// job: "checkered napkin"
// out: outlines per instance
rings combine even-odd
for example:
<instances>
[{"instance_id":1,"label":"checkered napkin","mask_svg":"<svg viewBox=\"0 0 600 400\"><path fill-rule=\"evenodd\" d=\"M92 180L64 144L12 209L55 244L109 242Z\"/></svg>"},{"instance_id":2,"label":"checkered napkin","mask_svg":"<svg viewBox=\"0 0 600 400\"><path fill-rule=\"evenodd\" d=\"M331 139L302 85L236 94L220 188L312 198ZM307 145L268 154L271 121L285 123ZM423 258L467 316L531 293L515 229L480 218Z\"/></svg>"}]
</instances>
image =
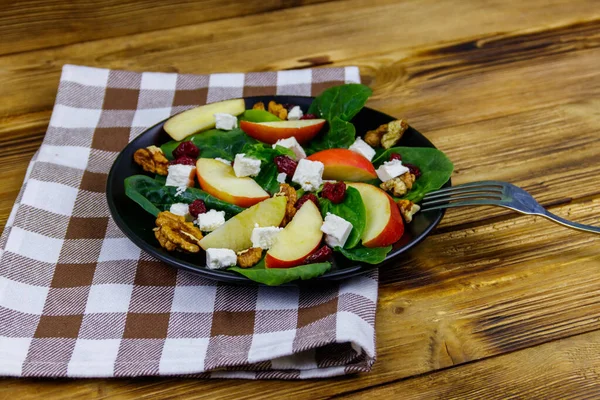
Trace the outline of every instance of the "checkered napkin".
<instances>
[{"instance_id":1,"label":"checkered napkin","mask_svg":"<svg viewBox=\"0 0 600 400\"><path fill-rule=\"evenodd\" d=\"M198 105L243 96L280 94L295 95L316 95L329 86L360 80L356 67L239 74L185 75L168 73L136 73L67 65L63 69L58 95L45 140L28 167L25 181L0 240L0 376L89 377L164 375L261 379L266 378L294 379L332 376L370 370L374 357L374 319L377 295L377 272L322 287L289 287L233 286L213 281L170 267L143 252L124 236L110 217L105 195L106 176L120 149L147 128L173 114Z\"/></svg>"}]
</instances>

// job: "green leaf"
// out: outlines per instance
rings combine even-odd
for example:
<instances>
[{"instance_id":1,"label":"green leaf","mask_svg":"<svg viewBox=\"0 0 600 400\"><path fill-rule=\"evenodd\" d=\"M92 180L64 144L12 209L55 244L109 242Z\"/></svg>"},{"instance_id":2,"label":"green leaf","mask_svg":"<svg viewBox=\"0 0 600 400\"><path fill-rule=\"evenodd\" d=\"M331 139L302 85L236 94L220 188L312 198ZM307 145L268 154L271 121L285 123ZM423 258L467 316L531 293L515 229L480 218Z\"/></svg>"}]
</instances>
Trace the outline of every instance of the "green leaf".
<instances>
[{"instance_id":1,"label":"green leaf","mask_svg":"<svg viewBox=\"0 0 600 400\"><path fill-rule=\"evenodd\" d=\"M225 202L197 188L188 188L181 194L176 193L178 188L171 186L165 186L161 183L145 175L135 175L126 178L124 182L126 195L152 215L157 216L159 212L169 210L171 205L175 203L184 203L189 204L198 199L203 200L208 208L225 211L227 219L228 218L244 210L244 208Z\"/></svg>"},{"instance_id":2,"label":"green leaf","mask_svg":"<svg viewBox=\"0 0 600 400\"><path fill-rule=\"evenodd\" d=\"M341 203L337 204L332 203L330 200L323 198L319 198L320 207L323 218L325 218L328 212L336 215L350 222L353 226L352 230L344 246L347 249L355 247L359 243L366 224L366 212L364 204L358 190L352 187L347 187L345 198Z\"/></svg>"},{"instance_id":3,"label":"green leaf","mask_svg":"<svg viewBox=\"0 0 600 400\"><path fill-rule=\"evenodd\" d=\"M277 145L275 149L268 145L261 143L256 143L245 147L242 152L248 156L261 160L261 169L259 174L254 179L263 189L272 194L273 194L279 191L279 183L277 180L278 170L276 165L274 162L274 158L279 155L285 155L295 159L293 151L284 147Z\"/></svg>"},{"instance_id":4,"label":"green leaf","mask_svg":"<svg viewBox=\"0 0 600 400\"><path fill-rule=\"evenodd\" d=\"M334 250L341 253L347 258L351 260L356 261L363 262L371 264L378 264L384 261L387 255L391 250L392 246L368 248L361 245L351 249L344 249L340 247L336 247Z\"/></svg>"},{"instance_id":5,"label":"green leaf","mask_svg":"<svg viewBox=\"0 0 600 400\"><path fill-rule=\"evenodd\" d=\"M309 108L308 113L315 114L331 122L334 118L338 117L343 121L350 121L364 106L367 100L372 94L372 90L368 87L361 84L344 84L327 89L317 96Z\"/></svg>"},{"instance_id":6,"label":"green leaf","mask_svg":"<svg viewBox=\"0 0 600 400\"><path fill-rule=\"evenodd\" d=\"M322 135L312 140L306 149L306 153L310 155L319 151L334 148L348 148L355 141L356 131L354 126L352 123L344 121L338 117L334 117L329 124L329 130Z\"/></svg>"},{"instance_id":7,"label":"green leaf","mask_svg":"<svg viewBox=\"0 0 600 400\"><path fill-rule=\"evenodd\" d=\"M405 199L415 202L421 201L426 194L439 189L448 181L453 171L453 164L443 152L434 148L406 147L393 147L378 155L373 161L376 168L389 158L390 153L399 153L402 157L402 161L417 166L421 171L421 176L415 182L412 189L404 196L400 199Z\"/></svg>"},{"instance_id":8,"label":"green leaf","mask_svg":"<svg viewBox=\"0 0 600 400\"><path fill-rule=\"evenodd\" d=\"M256 282L271 286L276 286L300 279L305 280L311 279L322 275L328 271L331 267L330 262L309 264L290 268L265 268L264 258L258 264L250 268L230 267L229 270L239 273Z\"/></svg>"},{"instance_id":9,"label":"green leaf","mask_svg":"<svg viewBox=\"0 0 600 400\"><path fill-rule=\"evenodd\" d=\"M238 117L238 121L246 121L259 123L264 122L272 122L281 121L281 119L266 110L251 109L246 111Z\"/></svg>"},{"instance_id":10,"label":"green leaf","mask_svg":"<svg viewBox=\"0 0 600 400\"><path fill-rule=\"evenodd\" d=\"M239 128L228 131L213 129L192 135L182 140L187 141L191 140L200 150L201 157L206 158L222 158L231 161L234 159L236 154L244 152L241 150L246 146L258 143L258 141L248 136ZM170 141L162 145L161 148L168 159L173 159L172 153L182 141Z\"/></svg>"}]
</instances>

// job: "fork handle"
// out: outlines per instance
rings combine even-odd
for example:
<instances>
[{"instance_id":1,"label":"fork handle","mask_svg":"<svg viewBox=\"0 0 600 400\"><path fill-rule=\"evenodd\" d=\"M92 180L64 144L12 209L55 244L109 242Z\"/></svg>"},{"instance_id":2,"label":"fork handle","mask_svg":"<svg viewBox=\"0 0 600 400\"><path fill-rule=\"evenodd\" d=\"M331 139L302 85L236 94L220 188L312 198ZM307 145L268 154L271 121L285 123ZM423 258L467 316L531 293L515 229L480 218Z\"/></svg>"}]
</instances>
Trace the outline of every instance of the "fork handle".
<instances>
[{"instance_id":1,"label":"fork handle","mask_svg":"<svg viewBox=\"0 0 600 400\"><path fill-rule=\"evenodd\" d=\"M549 212L550 211L545 211L545 213L539 215L546 217L546 218L570 228L587 232L595 233L600 234L600 227L591 226L578 223L567 220L554 214Z\"/></svg>"}]
</instances>

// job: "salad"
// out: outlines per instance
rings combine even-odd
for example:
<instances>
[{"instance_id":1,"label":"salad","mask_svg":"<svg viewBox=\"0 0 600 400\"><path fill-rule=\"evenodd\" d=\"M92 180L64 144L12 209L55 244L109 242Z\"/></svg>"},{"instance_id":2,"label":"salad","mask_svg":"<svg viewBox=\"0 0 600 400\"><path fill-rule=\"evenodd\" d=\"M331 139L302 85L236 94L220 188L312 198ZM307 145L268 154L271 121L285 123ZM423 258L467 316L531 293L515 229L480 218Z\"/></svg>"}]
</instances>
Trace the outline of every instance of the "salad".
<instances>
[{"instance_id":1,"label":"salad","mask_svg":"<svg viewBox=\"0 0 600 400\"><path fill-rule=\"evenodd\" d=\"M353 261L376 264L383 261L419 209L418 202L429 192L438 189L446 183L454 167L442 151L432 148L402 147L397 145L409 127L405 120L396 120L357 134L352 119L363 107L372 92L368 87L358 84L346 84L327 89L304 111L299 105L257 102L248 110L243 99L235 99L198 107L179 114L166 121L163 127L173 140L158 146L137 149L133 160L148 173L127 177L124 183L127 196L156 218L154 232L158 244L168 251L192 253L206 252L206 267L210 269L227 269L266 285L278 285L298 279L310 279L326 273L331 267L334 251Z\"/></svg>"}]
</instances>

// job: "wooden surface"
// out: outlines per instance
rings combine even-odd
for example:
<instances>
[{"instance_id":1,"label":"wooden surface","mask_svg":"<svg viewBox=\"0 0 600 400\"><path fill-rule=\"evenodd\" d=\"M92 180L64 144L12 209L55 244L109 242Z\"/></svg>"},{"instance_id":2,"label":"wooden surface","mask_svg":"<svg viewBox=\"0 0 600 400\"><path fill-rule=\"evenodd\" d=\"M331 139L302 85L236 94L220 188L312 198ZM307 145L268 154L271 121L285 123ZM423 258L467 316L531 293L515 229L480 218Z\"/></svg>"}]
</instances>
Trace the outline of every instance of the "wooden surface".
<instances>
[{"instance_id":1,"label":"wooden surface","mask_svg":"<svg viewBox=\"0 0 600 400\"><path fill-rule=\"evenodd\" d=\"M340 1L220 1L176 2L103 0L68 6L67 2L31 0L6 3L0 10L0 157L0 225L5 222L20 187L28 161L39 146L50 116L62 64L69 63L144 71L175 71L191 73L258 71L333 65L359 65L364 81L375 90L370 106L406 119L449 155L456 165L455 184L484 179L508 180L529 190L554 213L584 223L600 225L600 12L597 0L475 1L396 1L362 0ZM600 395L600 237L571 231L539 218L520 216L502 209L477 208L449 211L440 228L397 265L382 271L377 321L378 359L371 374L315 381L287 382L212 381L168 379L63 380L0 380L0 398L159 398L240 399L292 397L296 399L349 398L457 399L558 398L594 398Z\"/></svg>"}]
</instances>

